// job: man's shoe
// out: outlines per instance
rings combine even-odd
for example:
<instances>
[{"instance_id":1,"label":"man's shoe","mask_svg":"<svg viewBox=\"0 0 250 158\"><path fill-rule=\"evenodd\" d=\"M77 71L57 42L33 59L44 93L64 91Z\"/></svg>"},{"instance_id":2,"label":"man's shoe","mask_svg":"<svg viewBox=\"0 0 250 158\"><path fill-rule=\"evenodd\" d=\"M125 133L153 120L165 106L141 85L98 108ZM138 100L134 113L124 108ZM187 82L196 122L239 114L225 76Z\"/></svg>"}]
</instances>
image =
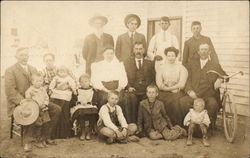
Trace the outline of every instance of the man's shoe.
<instances>
[{"instance_id":1,"label":"man's shoe","mask_svg":"<svg viewBox=\"0 0 250 158\"><path fill-rule=\"evenodd\" d=\"M107 140L107 144L111 144L114 143L114 138L108 138Z\"/></svg>"},{"instance_id":2,"label":"man's shoe","mask_svg":"<svg viewBox=\"0 0 250 158\"><path fill-rule=\"evenodd\" d=\"M48 139L47 141L46 139L46 144L51 145L57 145L57 144L54 140Z\"/></svg>"},{"instance_id":3,"label":"man's shoe","mask_svg":"<svg viewBox=\"0 0 250 158\"><path fill-rule=\"evenodd\" d=\"M32 151L32 147L31 144L25 144L24 146L24 150L25 152L29 152Z\"/></svg>"},{"instance_id":4,"label":"man's shoe","mask_svg":"<svg viewBox=\"0 0 250 158\"><path fill-rule=\"evenodd\" d=\"M139 142L140 138L136 136L129 136L128 139L128 141L133 142Z\"/></svg>"}]
</instances>

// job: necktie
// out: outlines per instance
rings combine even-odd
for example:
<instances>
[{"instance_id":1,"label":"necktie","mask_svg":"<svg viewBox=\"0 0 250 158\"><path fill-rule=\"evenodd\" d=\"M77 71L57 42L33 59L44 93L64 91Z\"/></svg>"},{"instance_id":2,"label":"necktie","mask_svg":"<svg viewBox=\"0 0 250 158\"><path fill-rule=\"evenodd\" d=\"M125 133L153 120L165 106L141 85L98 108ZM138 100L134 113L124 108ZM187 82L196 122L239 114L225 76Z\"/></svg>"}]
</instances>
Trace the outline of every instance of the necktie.
<instances>
[{"instance_id":1,"label":"necktie","mask_svg":"<svg viewBox=\"0 0 250 158\"><path fill-rule=\"evenodd\" d=\"M142 67L141 59L139 60L138 61L138 66L140 70Z\"/></svg>"},{"instance_id":2,"label":"necktie","mask_svg":"<svg viewBox=\"0 0 250 158\"><path fill-rule=\"evenodd\" d=\"M166 31L164 31L163 34L163 41L166 41Z\"/></svg>"}]
</instances>

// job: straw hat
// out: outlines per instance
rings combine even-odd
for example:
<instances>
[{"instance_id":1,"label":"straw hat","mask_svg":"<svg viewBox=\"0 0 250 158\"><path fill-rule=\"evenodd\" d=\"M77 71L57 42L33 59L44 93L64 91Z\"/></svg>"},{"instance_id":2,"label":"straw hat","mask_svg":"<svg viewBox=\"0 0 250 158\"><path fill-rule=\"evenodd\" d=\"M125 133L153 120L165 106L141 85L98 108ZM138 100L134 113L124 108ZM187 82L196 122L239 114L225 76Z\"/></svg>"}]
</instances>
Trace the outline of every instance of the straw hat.
<instances>
[{"instance_id":1,"label":"straw hat","mask_svg":"<svg viewBox=\"0 0 250 158\"><path fill-rule=\"evenodd\" d=\"M141 20L139 16L135 14L129 14L125 17L124 22L126 27L129 27L127 25L128 21L132 18L135 18L137 22L138 23L137 28L139 28L141 24Z\"/></svg>"},{"instance_id":2,"label":"straw hat","mask_svg":"<svg viewBox=\"0 0 250 158\"><path fill-rule=\"evenodd\" d=\"M18 124L25 125L29 125L35 122L37 119L39 115L39 106L34 100L30 99L25 99L21 101L20 105L15 108L13 114L15 120Z\"/></svg>"}]
</instances>

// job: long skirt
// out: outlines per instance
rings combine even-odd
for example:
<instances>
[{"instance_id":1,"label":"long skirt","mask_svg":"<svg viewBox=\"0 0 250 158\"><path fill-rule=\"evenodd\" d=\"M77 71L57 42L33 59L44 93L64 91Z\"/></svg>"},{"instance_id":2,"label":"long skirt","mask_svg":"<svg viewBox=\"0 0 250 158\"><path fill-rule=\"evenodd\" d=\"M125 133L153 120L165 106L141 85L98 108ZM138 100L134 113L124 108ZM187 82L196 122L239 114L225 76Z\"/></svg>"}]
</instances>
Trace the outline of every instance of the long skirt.
<instances>
[{"instance_id":1,"label":"long skirt","mask_svg":"<svg viewBox=\"0 0 250 158\"><path fill-rule=\"evenodd\" d=\"M180 98L184 96L185 94L181 91L177 93L168 92L164 91L159 91L159 100L163 101L163 102L165 106L166 112L169 117L170 118L173 125L178 125L182 127L183 127L183 121L184 117L182 113L182 111L180 107L180 101L179 103Z\"/></svg>"},{"instance_id":2,"label":"long skirt","mask_svg":"<svg viewBox=\"0 0 250 158\"><path fill-rule=\"evenodd\" d=\"M57 124L53 130L52 133L52 139L64 138L68 138L72 136L72 132L73 133L71 129L72 129L72 124L70 120L70 109L69 105L71 103L68 101L63 100L59 99L51 98L51 100L50 101L60 106L61 108L61 112L58 119Z\"/></svg>"}]
</instances>

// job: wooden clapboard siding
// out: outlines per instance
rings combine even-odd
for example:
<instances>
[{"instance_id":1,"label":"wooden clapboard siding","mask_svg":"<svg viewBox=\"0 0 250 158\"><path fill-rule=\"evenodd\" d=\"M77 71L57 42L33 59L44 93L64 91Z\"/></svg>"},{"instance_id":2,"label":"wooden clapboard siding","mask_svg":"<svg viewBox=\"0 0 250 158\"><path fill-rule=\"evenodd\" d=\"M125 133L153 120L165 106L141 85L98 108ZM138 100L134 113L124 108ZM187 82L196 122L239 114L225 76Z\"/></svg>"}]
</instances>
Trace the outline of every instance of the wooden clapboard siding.
<instances>
[{"instance_id":1,"label":"wooden clapboard siding","mask_svg":"<svg viewBox=\"0 0 250 158\"><path fill-rule=\"evenodd\" d=\"M197 20L201 21L203 29L202 30L202 34L210 37L213 43L219 58L221 64L223 68L229 75L235 72L240 71L244 72L244 76L236 76L229 81L228 87L232 93L235 97L234 101L236 104L238 109L238 113L244 115L249 115L249 49L249 26L245 19L248 19L248 14L247 7L243 7L247 3L238 2L228 3L202 2L186 2L186 4L183 24L184 28L184 32L185 40L189 39L192 35L190 29L192 21ZM243 8L242 10L238 10L239 7Z\"/></svg>"}]
</instances>

